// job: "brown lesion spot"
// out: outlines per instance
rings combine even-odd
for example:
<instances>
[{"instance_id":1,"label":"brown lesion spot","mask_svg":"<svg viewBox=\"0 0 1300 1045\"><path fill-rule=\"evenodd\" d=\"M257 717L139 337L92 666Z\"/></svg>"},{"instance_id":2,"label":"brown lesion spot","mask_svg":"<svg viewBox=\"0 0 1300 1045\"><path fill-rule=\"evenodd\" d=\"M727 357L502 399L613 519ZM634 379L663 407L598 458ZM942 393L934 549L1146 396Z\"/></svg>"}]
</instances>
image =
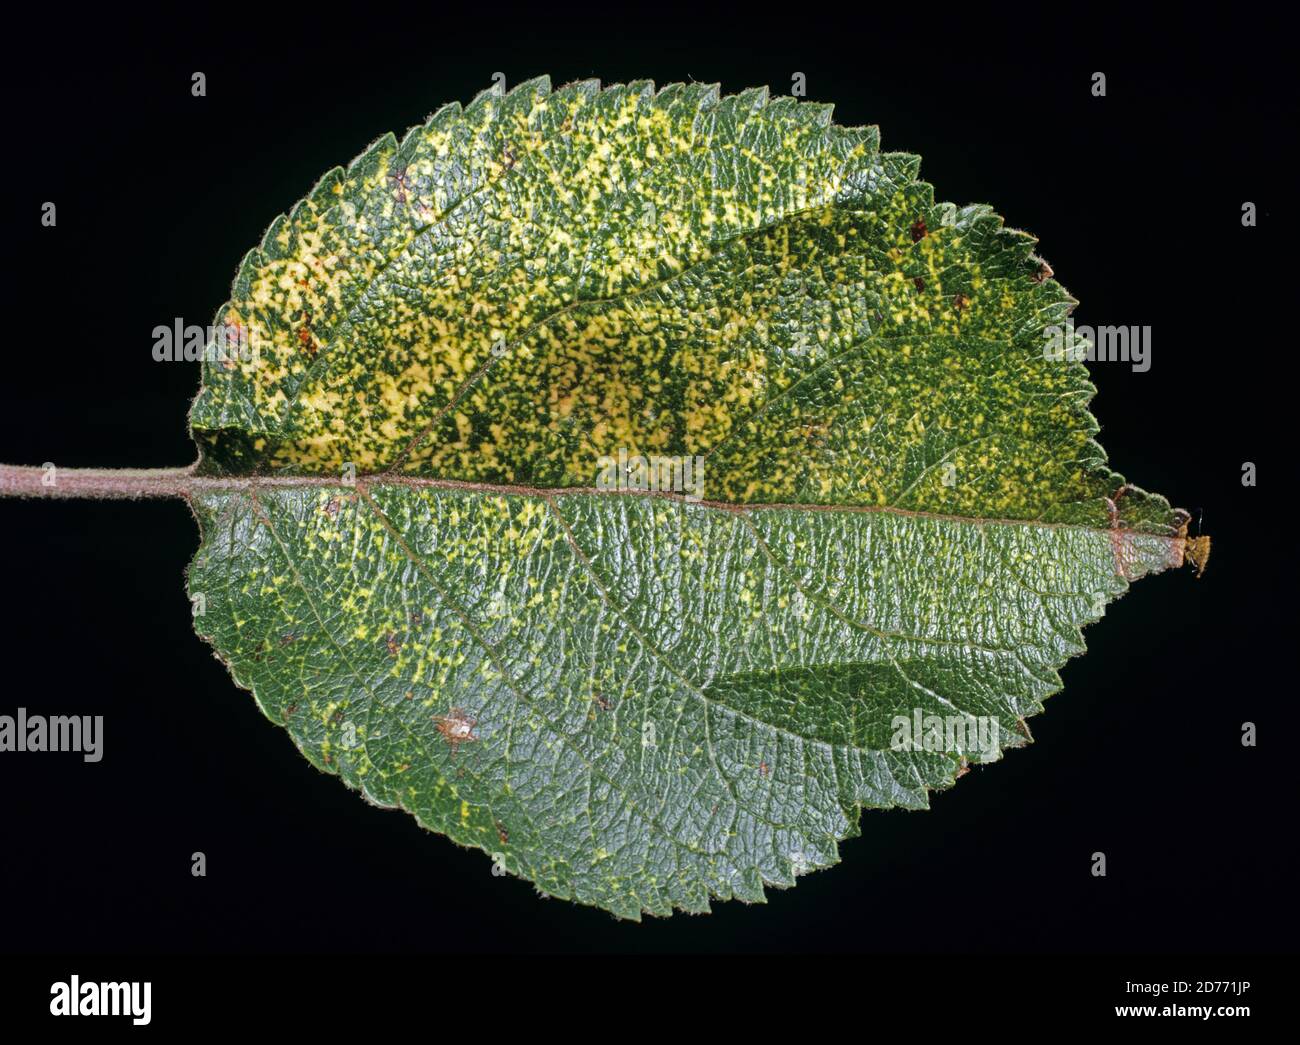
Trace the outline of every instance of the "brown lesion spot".
<instances>
[{"instance_id":1,"label":"brown lesion spot","mask_svg":"<svg viewBox=\"0 0 1300 1045\"><path fill-rule=\"evenodd\" d=\"M318 348L310 330L306 325L298 329L297 336L300 343L300 348L310 359L314 360L318 353Z\"/></svg>"},{"instance_id":2,"label":"brown lesion spot","mask_svg":"<svg viewBox=\"0 0 1300 1045\"><path fill-rule=\"evenodd\" d=\"M460 707L452 707L446 715L433 716L438 731L450 746L454 757L461 743L477 742L480 738L473 733L478 719L469 716Z\"/></svg>"},{"instance_id":3,"label":"brown lesion spot","mask_svg":"<svg viewBox=\"0 0 1300 1045\"><path fill-rule=\"evenodd\" d=\"M919 217L910 227L910 232L911 238L914 243L925 237L928 233L927 225L923 217Z\"/></svg>"}]
</instances>

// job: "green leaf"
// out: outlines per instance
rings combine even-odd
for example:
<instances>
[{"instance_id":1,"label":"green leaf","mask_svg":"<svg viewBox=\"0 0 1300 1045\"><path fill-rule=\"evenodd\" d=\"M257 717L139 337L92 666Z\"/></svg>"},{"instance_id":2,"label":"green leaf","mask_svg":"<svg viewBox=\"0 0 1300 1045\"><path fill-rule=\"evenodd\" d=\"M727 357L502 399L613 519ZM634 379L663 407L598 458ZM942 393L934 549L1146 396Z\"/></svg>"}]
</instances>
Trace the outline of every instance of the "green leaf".
<instances>
[{"instance_id":1,"label":"green leaf","mask_svg":"<svg viewBox=\"0 0 1300 1045\"><path fill-rule=\"evenodd\" d=\"M833 126L830 107L749 91L723 99L708 85L551 86L541 79L441 110L403 140L382 137L346 169L334 170L245 257L217 324L256 352L208 362L190 421L202 454L191 496L204 535L188 583L206 605L197 628L314 765L462 845L477 847L542 891L628 916L707 910L712 898L751 900L837 858L837 842L857 832L861 808L927 807L928 794L1028 738L1025 722L1059 686L1058 668L1084 648L1080 630L1137 577L1205 555L1167 501L1123 484L1096 443L1086 367L1044 354L1045 333L1075 305L1031 247L987 207L936 203L914 156L879 151L877 129ZM606 489L618 453L691 459L677 492Z\"/></svg>"}]
</instances>

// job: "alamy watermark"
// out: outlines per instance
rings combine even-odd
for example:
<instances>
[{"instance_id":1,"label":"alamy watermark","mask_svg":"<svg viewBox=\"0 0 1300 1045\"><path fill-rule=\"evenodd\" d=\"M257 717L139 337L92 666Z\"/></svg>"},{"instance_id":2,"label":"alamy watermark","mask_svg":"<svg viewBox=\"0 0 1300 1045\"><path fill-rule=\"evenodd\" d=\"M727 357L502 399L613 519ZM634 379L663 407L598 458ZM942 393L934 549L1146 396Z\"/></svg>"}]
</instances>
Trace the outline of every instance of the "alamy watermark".
<instances>
[{"instance_id":1,"label":"alamy watermark","mask_svg":"<svg viewBox=\"0 0 1300 1045\"><path fill-rule=\"evenodd\" d=\"M152 335L155 339L151 355L155 361L207 361L233 364L237 361L252 362L258 359L259 351L243 324L231 322L206 326L186 325L181 317L175 317L171 326L159 325L153 328Z\"/></svg>"},{"instance_id":2,"label":"alamy watermark","mask_svg":"<svg viewBox=\"0 0 1300 1045\"><path fill-rule=\"evenodd\" d=\"M143 1026L151 1022L151 982L126 981L118 982L81 981L79 976L74 974L66 981L57 981L50 986L51 999L49 1009L52 1016L122 1016L131 1017L133 1025Z\"/></svg>"},{"instance_id":3,"label":"alamy watermark","mask_svg":"<svg viewBox=\"0 0 1300 1045\"><path fill-rule=\"evenodd\" d=\"M913 708L911 716L897 715L891 719L892 736L889 749L896 751L952 752L956 753L979 752L987 759L995 758L999 750L999 723L994 717L965 714L940 715L927 714L920 708Z\"/></svg>"},{"instance_id":4,"label":"alamy watermark","mask_svg":"<svg viewBox=\"0 0 1300 1045\"><path fill-rule=\"evenodd\" d=\"M96 763L103 758L103 716L54 716L28 715L25 708L19 706L16 716L0 715L0 753L13 752L78 752L83 754L83 762Z\"/></svg>"},{"instance_id":5,"label":"alamy watermark","mask_svg":"<svg viewBox=\"0 0 1300 1045\"><path fill-rule=\"evenodd\" d=\"M1076 325L1070 319L1062 326L1049 326L1045 331L1044 358L1050 361L1095 362L1130 362L1133 372L1147 372L1151 365L1151 326L1100 326Z\"/></svg>"},{"instance_id":6,"label":"alamy watermark","mask_svg":"<svg viewBox=\"0 0 1300 1045\"><path fill-rule=\"evenodd\" d=\"M616 457L605 455L597 459L597 488L603 492L679 493L686 501L699 502L703 496L704 457L700 456L629 455L626 448L619 448Z\"/></svg>"}]
</instances>

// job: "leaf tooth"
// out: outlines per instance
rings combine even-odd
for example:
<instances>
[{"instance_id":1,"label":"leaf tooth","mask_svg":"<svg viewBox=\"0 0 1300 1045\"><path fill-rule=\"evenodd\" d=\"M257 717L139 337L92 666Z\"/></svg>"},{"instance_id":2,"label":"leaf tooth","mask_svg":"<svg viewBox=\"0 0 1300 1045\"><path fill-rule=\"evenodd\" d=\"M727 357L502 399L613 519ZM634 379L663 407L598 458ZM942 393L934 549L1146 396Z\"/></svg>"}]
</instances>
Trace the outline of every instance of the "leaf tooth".
<instances>
[{"instance_id":1,"label":"leaf tooth","mask_svg":"<svg viewBox=\"0 0 1300 1045\"><path fill-rule=\"evenodd\" d=\"M588 103L601 92L601 82L597 77L588 79L570 82L555 92L556 100L568 101L581 97L584 103Z\"/></svg>"},{"instance_id":2,"label":"leaf tooth","mask_svg":"<svg viewBox=\"0 0 1300 1045\"><path fill-rule=\"evenodd\" d=\"M933 185L929 182L918 180L913 183L911 187L912 193L918 197L919 207L924 213L928 227L931 231L939 225L939 215L935 213L935 194Z\"/></svg>"},{"instance_id":3,"label":"leaf tooth","mask_svg":"<svg viewBox=\"0 0 1300 1045\"><path fill-rule=\"evenodd\" d=\"M289 249L279 242L279 237L291 220L289 214L281 213L275 217L267 228L258 247L245 256L245 265L241 267L240 273L245 274L245 266L251 266L247 268L247 274L252 277L268 260L279 260L289 254Z\"/></svg>"},{"instance_id":4,"label":"leaf tooth","mask_svg":"<svg viewBox=\"0 0 1300 1045\"><path fill-rule=\"evenodd\" d=\"M680 82L675 82L659 87L654 96L654 103L656 107L669 108L674 105L689 97L688 85Z\"/></svg>"},{"instance_id":5,"label":"leaf tooth","mask_svg":"<svg viewBox=\"0 0 1300 1045\"><path fill-rule=\"evenodd\" d=\"M653 91L653 81L641 80L637 81L619 82L601 85L601 94L621 98L640 93L644 93L647 83Z\"/></svg>"},{"instance_id":6,"label":"leaf tooth","mask_svg":"<svg viewBox=\"0 0 1300 1045\"><path fill-rule=\"evenodd\" d=\"M698 103L701 110L716 108L721 104L721 84L716 82L709 84L690 85L698 88Z\"/></svg>"},{"instance_id":7,"label":"leaf tooth","mask_svg":"<svg viewBox=\"0 0 1300 1045\"><path fill-rule=\"evenodd\" d=\"M846 158L860 150L862 154L861 162L868 163L878 158L880 146L880 133L877 125L869 125L858 127L843 127L832 125L830 129L830 140L833 153L838 157Z\"/></svg>"},{"instance_id":8,"label":"leaf tooth","mask_svg":"<svg viewBox=\"0 0 1300 1045\"><path fill-rule=\"evenodd\" d=\"M551 87L549 76L540 76L520 83L511 89L501 98L502 104L498 117L502 115L521 111L527 113L538 101L550 97Z\"/></svg>"},{"instance_id":9,"label":"leaf tooth","mask_svg":"<svg viewBox=\"0 0 1300 1045\"><path fill-rule=\"evenodd\" d=\"M798 101L796 109L799 120L809 125L826 129L833 127L834 104L811 101Z\"/></svg>"},{"instance_id":10,"label":"leaf tooth","mask_svg":"<svg viewBox=\"0 0 1300 1045\"><path fill-rule=\"evenodd\" d=\"M232 300L225 303L218 309L218 314L229 309L236 299L246 299L248 292L251 275L256 269L260 258L264 258L264 252L260 246L255 246L247 251L240 261L236 268L236 275L233 281L232 290Z\"/></svg>"},{"instance_id":11,"label":"leaf tooth","mask_svg":"<svg viewBox=\"0 0 1300 1045\"><path fill-rule=\"evenodd\" d=\"M364 176L376 170L385 159L397 152L398 144L395 134L391 131L382 135L375 140L360 154L349 163L346 169L346 174Z\"/></svg>"},{"instance_id":12,"label":"leaf tooth","mask_svg":"<svg viewBox=\"0 0 1300 1045\"><path fill-rule=\"evenodd\" d=\"M333 208L336 204L335 195L336 187L344 180L345 174L344 169L340 166L335 166L321 177L308 195L305 202L309 202L322 211ZM295 214L298 208L294 207Z\"/></svg>"},{"instance_id":13,"label":"leaf tooth","mask_svg":"<svg viewBox=\"0 0 1300 1045\"><path fill-rule=\"evenodd\" d=\"M462 105L458 100L444 104L427 116L422 126L428 129L441 128L452 122L459 120L463 115Z\"/></svg>"},{"instance_id":14,"label":"leaf tooth","mask_svg":"<svg viewBox=\"0 0 1300 1045\"><path fill-rule=\"evenodd\" d=\"M649 79L641 79L628 82L628 86L629 93L641 95L644 99L648 101L652 100L655 94L655 84L653 80Z\"/></svg>"},{"instance_id":15,"label":"leaf tooth","mask_svg":"<svg viewBox=\"0 0 1300 1045\"><path fill-rule=\"evenodd\" d=\"M767 86L759 87L746 89L736 94L730 95L721 101L718 107L720 115L724 113L728 116L742 120L764 108L768 102L769 90Z\"/></svg>"},{"instance_id":16,"label":"leaf tooth","mask_svg":"<svg viewBox=\"0 0 1300 1045\"><path fill-rule=\"evenodd\" d=\"M469 120L474 121L478 120L483 110L504 97L495 85L479 91L465 108L464 117Z\"/></svg>"},{"instance_id":17,"label":"leaf tooth","mask_svg":"<svg viewBox=\"0 0 1300 1045\"><path fill-rule=\"evenodd\" d=\"M518 83L506 93L508 98L517 95L522 99L527 96L549 96L552 92L552 83L549 74L543 74Z\"/></svg>"},{"instance_id":18,"label":"leaf tooth","mask_svg":"<svg viewBox=\"0 0 1300 1045\"><path fill-rule=\"evenodd\" d=\"M907 181L914 181L918 179L921 165L921 157L917 155L903 152L892 152L882 154L881 159L889 165L897 169L901 177Z\"/></svg>"}]
</instances>

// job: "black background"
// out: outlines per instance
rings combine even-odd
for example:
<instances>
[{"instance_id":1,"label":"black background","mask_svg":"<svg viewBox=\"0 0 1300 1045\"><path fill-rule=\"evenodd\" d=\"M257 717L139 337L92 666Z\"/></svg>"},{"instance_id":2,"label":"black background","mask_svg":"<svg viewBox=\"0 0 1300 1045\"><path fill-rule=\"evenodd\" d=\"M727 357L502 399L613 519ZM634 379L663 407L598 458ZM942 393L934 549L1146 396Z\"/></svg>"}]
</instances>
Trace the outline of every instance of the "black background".
<instances>
[{"instance_id":1,"label":"black background","mask_svg":"<svg viewBox=\"0 0 1300 1045\"><path fill-rule=\"evenodd\" d=\"M156 14L13 28L2 76L7 120L3 358L0 364L0 462L68 466L180 466L195 457L184 426L198 365L151 360L155 324L210 323L242 255L328 169L353 157L385 130L403 131L448 100L467 102L501 70L511 85L530 77L719 81L726 92L763 84L785 94L796 70L842 124L879 123L885 148L916 152L942 200L991 203L1012 225L1034 231L1059 280L1081 301L1078 323L1152 325L1152 370L1094 364L1100 437L1117 471L1192 511L1216 543L1205 578L1186 570L1142 581L1086 634L1091 652L1064 668L1065 687L1031 723L1037 743L967 777L924 813L866 813L863 836L842 844L842 862L755 906L718 903L712 915L631 922L538 896L525 881L491 877L489 859L421 831L409 816L375 809L304 761L192 633L182 577L198 536L184 503L0 502L4 613L0 713L103 714L106 758L90 766L75 755L0 755L0 952L536 951L1291 952L1297 926L1295 839L1294 535L1282 488L1293 482L1293 272L1283 259L1282 143L1295 137L1278 29L1243 8L1231 20L1144 24L1081 13L1050 23L1029 12L967 24L934 10L906 24L854 7L831 13L750 5L724 26L637 5L561 23L559 9L489 5L455 20L439 7L407 4L308 10L281 24L229 12L218 26ZM208 877L190 876L192 851L207 853ZM1242 488L1242 462L1258 464L1259 487ZM58 227L40 227L45 200L58 203ZM1089 874L1093 851L1107 853L1108 877ZM1259 227L1241 227L1245 200L1258 204ZM1258 724L1258 748L1240 745L1245 720ZM193 71L207 73L207 97L190 96ZM1091 96L1092 72L1107 73L1107 97Z\"/></svg>"}]
</instances>

